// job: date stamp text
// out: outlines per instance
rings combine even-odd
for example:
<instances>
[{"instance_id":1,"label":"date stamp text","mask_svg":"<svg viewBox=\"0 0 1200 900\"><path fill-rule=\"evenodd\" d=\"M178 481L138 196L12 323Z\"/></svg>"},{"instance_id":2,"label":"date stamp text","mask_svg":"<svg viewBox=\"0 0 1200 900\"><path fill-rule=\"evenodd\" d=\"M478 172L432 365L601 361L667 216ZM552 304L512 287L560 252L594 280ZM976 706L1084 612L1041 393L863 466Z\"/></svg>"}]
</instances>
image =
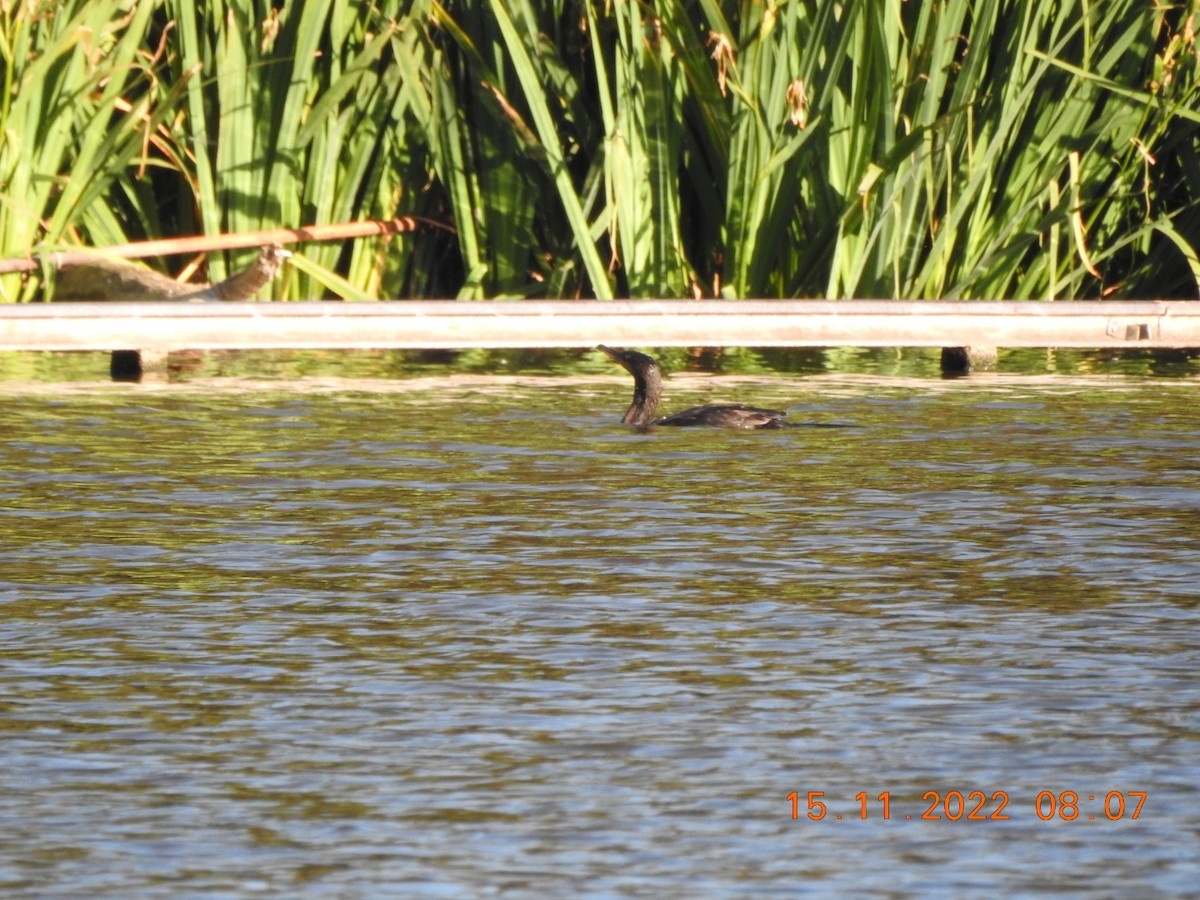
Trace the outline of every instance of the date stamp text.
<instances>
[{"instance_id":1,"label":"date stamp text","mask_svg":"<svg viewBox=\"0 0 1200 900\"><path fill-rule=\"evenodd\" d=\"M957 790L924 792L921 804L902 809L893 807L891 794L888 790L873 796L862 790L843 803L827 797L824 790L802 792L794 791L786 795L793 821L804 818L815 822L825 820L883 820L1006 821L1032 814L1040 821L1103 821L1138 820L1147 799L1147 792L1111 790L1084 794L1073 790L1041 790L1034 798L1024 798L1013 804L1007 791Z\"/></svg>"}]
</instances>

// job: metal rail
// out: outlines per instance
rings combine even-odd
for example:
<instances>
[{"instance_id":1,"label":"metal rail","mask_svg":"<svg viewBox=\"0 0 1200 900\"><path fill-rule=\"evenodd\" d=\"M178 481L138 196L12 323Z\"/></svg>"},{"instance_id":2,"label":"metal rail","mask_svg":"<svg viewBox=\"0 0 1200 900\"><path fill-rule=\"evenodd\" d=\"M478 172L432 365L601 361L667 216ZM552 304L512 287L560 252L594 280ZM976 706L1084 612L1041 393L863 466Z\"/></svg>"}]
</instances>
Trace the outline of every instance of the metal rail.
<instances>
[{"instance_id":1,"label":"metal rail","mask_svg":"<svg viewBox=\"0 0 1200 900\"><path fill-rule=\"evenodd\" d=\"M1200 301L1022 302L1012 301L450 301L263 303L110 302L0 305L0 350L138 350L157 354L181 349L524 348L583 347L599 343L641 346L957 346L1121 348L1200 347Z\"/></svg>"}]
</instances>

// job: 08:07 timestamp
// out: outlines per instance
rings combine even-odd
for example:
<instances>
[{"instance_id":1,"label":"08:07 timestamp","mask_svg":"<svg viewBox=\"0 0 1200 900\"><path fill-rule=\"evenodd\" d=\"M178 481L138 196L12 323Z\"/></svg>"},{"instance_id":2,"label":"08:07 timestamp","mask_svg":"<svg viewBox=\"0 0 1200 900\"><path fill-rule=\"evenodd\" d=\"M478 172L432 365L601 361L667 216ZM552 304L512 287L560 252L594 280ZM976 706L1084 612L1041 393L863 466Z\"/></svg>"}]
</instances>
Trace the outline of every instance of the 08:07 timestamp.
<instances>
[{"instance_id":1,"label":"08:07 timestamp","mask_svg":"<svg viewBox=\"0 0 1200 900\"><path fill-rule=\"evenodd\" d=\"M1101 795L1089 794L1085 796L1070 790L1058 792L1043 790L1037 794L1033 804L1035 814L1042 822L1057 819L1068 821L1106 819L1113 822L1125 818L1138 819L1147 797L1146 791L1109 791ZM925 808L902 816L903 820L1003 821L1012 819L1007 811L1010 801L1008 791L995 791L990 794L977 790L966 792L955 790L944 792L930 790L924 793ZM805 794L793 791L786 796L791 805L791 819L799 819L802 814L812 821L820 821L829 817L841 822L845 816L831 812L824 791L810 791ZM847 818L865 820L872 818L893 819L890 791L885 791L873 798L863 791L853 796L859 806Z\"/></svg>"}]
</instances>

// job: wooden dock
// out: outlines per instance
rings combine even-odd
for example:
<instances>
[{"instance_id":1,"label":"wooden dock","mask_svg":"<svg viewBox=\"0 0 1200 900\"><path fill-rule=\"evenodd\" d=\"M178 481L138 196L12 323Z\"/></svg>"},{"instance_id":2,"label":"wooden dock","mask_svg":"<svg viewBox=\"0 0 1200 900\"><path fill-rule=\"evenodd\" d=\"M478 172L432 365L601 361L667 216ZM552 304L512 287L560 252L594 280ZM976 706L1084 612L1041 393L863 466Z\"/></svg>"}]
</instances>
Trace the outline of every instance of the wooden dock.
<instances>
[{"instance_id":1,"label":"wooden dock","mask_svg":"<svg viewBox=\"0 0 1200 900\"><path fill-rule=\"evenodd\" d=\"M745 301L452 301L257 303L117 302L0 305L0 349L25 351L70 350L138 350L155 356L176 350L247 349L417 349L590 347L598 343L635 346L945 347L952 346L1116 348L1200 347L1200 301L1029 302L1003 301Z\"/></svg>"}]
</instances>

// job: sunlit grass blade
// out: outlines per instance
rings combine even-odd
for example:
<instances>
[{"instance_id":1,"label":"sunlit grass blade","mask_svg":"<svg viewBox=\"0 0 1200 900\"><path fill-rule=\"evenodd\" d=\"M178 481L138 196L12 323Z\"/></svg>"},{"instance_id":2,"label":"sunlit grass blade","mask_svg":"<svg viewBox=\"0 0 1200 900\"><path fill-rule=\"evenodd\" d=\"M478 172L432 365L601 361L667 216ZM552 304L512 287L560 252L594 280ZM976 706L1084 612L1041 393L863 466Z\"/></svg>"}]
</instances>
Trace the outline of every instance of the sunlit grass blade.
<instances>
[{"instance_id":1,"label":"sunlit grass blade","mask_svg":"<svg viewBox=\"0 0 1200 900\"><path fill-rule=\"evenodd\" d=\"M335 272L311 260L302 252L296 252L289 258L289 264L318 282L336 296L344 300L362 302L376 300L374 296L361 290L348 280Z\"/></svg>"},{"instance_id":2,"label":"sunlit grass blade","mask_svg":"<svg viewBox=\"0 0 1200 900\"><path fill-rule=\"evenodd\" d=\"M600 299L610 299L612 295L607 271L595 245L591 241L590 228L564 158L560 141L539 74L535 68L525 44L504 3L499 0L490 0L489 5L494 15L529 109L561 204L595 296Z\"/></svg>"}]
</instances>

